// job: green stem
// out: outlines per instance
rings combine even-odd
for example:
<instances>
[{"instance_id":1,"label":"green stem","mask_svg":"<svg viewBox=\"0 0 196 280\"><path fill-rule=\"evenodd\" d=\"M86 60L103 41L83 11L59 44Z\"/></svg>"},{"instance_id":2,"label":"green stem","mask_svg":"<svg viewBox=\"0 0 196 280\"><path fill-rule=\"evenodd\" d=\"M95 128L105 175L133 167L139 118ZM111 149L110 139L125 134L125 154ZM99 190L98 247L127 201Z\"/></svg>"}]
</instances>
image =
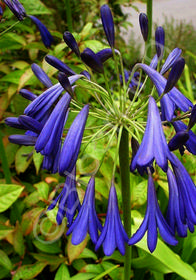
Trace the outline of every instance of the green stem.
<instances>
[{"instance_id":1,"label":"green stem","mask_svg":"<svg viewBox=\"0 0 196 280\"><path fill-rule=\"evenodd\" d=\"M124 128L123 127L122 133L119 151L120 172L121 182L122 198L123 210L123 214L124 226L129 238L131 235L131 207L130 202L131 196L130 187L130 183L129 152L129 138L128 131ZM124 280L128 280L130 279L131 269L131 247L126 244L126 248L124 266Z\"/></svg>"},{"instance_id":2,"label":"green stem","mask_svg":"<svg viewBox=\"0 0 196 280\"><path fill-rule=\"evenodd\" d=\"M65 6L66 14L68 29L71 33L73 32L72 17L71 7L70 4L70 0L65 0Z\"/></svg>"},{"instance_id":3,"label":"green stem","mask_svg":"<svg viewBox=\"0 0 196 280\"><path fill-rule=\"evenodd\" d=\"M0 33L0 36L4 35L6 33L12 29L13 27L19 23L21 22L19 21L18 21L13 24L8 28Z\"/></svg>"},{"instance_id":4,"label":"green stem","mask_svg":"<svg viewBox=\"0 0 196 280\"><path fill-rule=\"evenodd\" d=\"M2 165L3 170L5 177L6 183L9 184L11 183L11 174L10 172L8 163L5 151L5 148L4 147L2 138L3 138L1 131L0 134L0 157Z\"/></svg>"}]
</instances>

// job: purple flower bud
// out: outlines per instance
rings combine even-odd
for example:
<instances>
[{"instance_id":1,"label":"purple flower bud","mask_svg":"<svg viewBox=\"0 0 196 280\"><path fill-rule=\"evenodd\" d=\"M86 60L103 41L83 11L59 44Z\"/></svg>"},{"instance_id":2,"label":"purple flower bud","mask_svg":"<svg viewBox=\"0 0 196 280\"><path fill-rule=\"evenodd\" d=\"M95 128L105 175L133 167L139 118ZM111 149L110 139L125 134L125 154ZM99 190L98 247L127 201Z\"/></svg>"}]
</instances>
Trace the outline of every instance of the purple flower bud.
<instances>
[{"instance_id":1,"label":"purple flower bud","mask_svg":"<svg viewBox=\"0 0 196 280\"><path fill-rule=\"evenodd\" d=\"M80 57L80 53L78 45L73 35L68 31L66 31L65 33L64 31L63 38L65 42L72 51L79 57Z\"/></svg>"},{"instance_id":2,"label":"purple flower bud","mask_svg":"<svg viewBox=\"0 0 196 280\"><path fill-rule=\"evenodd\" d=\"M196 121L196 105L194 105L192 109L190 117L188 126L188 130L189 130L195 125Z\"/></svg>"},{"instance_id":3,"label":"purple flower bud","mask_svg":"<svg viewBox=\"0 0 196 280\"><path fill-rule=\"evenodd\" d=\"M189 132L187 131L179 131L181 132L177 132L175 136L169 141L168 146L171 152L172 151L179 149L182 146L188 141L189 137Z\"/></svg>"},{"instance_id":4,"label":"purple flower bud","mask_svg":"<svg viewBox=\"0 0 196 280\"><path fill-rule=\"evenodd\" d=\"M18 121L20 120L16 117L9 117L5 119L5 124L11 127L13 127L19 129L27 129Z\"/></svg>"},{"instance_id":5,"label":"purple flower bud","mask_svg":"<svg viewBox=\"0 0 196 280\"><path fill-rule=\"evenodd\" d=\"M31 66L31 68L35 75L41 82L44 85L48 88L52 86L53 85L50 79L46 73L44 71L38 64L34 63Z\"/></svg>"},{"instance_id":6,"label":"purple flower bud","mask_svg":"<svg viewBox=\"0 0 196 280\"><path fill-rule=\"evenodd\" d=\"M81 59L82 57L83 62L95 71L99 73L103 73L104 72L103 65L98 55L95 54L90 48L86 48L81 54Z\"/></svg>"},{"instance_id":7,"label":"purple flower bud","mask_svg":"<svg viewBox=\"0 0 196 280\"><path fill-rule=\"evenodd\" d=\"M33 93L26 89L21 89L19 92L20 95L26 99L30 100L31 101L32 101L37 98L37 95L33 94Z\"/></svg>"},{"instance_id":8,"label":"purple flower bud","mask_svg":"<svg viewBox=\"0 0 196 280\"><path fill-rule=\"evenodd\" d=\"M61 85L65 90L67 92L73 97L73 90L70 83L68 78L65 73L61 72L58 74L58 79Z\"/></svg>"},{"instance_id":9,"label":"purple flower bud","mask_svg":"<svg viewBox=\"0 0 196 280\"><path fill-rule=\"evenodd\" d=\"M34 132L38 134L40 133L43 127L43 125L41 123L34 119L28 116L22 115L18 118L20 124L25 127L26 130L29 130Z\"/></svg>"},{"instance_id":10,"label":"purple flower bud","mask_svg":"<svg viewBox=\"0 0 196 280\"><path fill-rule=\"evenodd\" d=\"M86 122L88 115L89 109L89 105L85 105L78 115L77 115L68 131L67 135L64 142L59 161L59 174L62 175L66 172L71 172L76 163L80 148L84 131Z\"/></svg>"},{"instance_id":11,"label":"purple flower bud","mask_svg":"<svg viewBox=\"0 0 196 280\"><path fill-rule=\"evenodd\" d=\"M37 137L32 136L28 135L12 135L8 137L9 141L12 143L20 145L29 146L34 146L36 142L37 138Z\"/></svg>"},{"instance_id":12,"label":"purple flower bud","mask_svg":"<svg viewBox=\"0 0 196 280\"><path fill-rule=\"evenodd\" d=\"M147 41L148 35L148 18L146 14L144 13L140 13L139 18L139 22L141 31L144 41Z\"/></svg>"},{"instance_id":13,"label":"purple flower bud","mask_svg":"<svg viewBox=\"0 0 196 280\"><path fill-rule=\"evenodd\" d=\"M113 57L113 53L111 49L109 48L105 49L104 49L96 53L96 54L99 58L102 63L103 63L108 59L112 57Z\"/></svg>"},{"instance_id":14,"label":"purple flower bud","mask_svg":"<svg viewBox=\"0 0 196 280\"><path fill-rule=\"evenodd\" d=\"M18 19L20 21L24 20L24 16L25 17L27 16L24 8L22 4L17 0L4 0L4 2L12 12Z\"/></svg>"},{"instance_id":15,"label":"purple flower bud","mask_svg":"<svg viewBox=\"0 0 196 280\"><path fill-rule=\"evenodd\" d=\"M182 50L178 48L175 48L168 56L163 65L160 72L161 75L164 75L168 70L169 69L172 67L179 58L181 54Z\"/></svg>"},{"instance_id":16,"label":"purple flower bud","mask_svg":"<svg viewBox=\"0 0 196 280\"><path fill-rule=\"evenodd\" d=\"M169 76L167 80L167 82L165 86L164 93L166 93L170 91L175 85L180 77L183 71L185 65L185 61L184 58L179 58L175 63L172 68L169 74Z\"/></svg>"},{"instance_id":17,"label":"purple flower bud","mask_svg":"<svg viewBox=\"0 0 196 280\"><path fill-rule=\"evenodd\" d=\"M155 40L156 50L159 62L161 60L162 60L164 52L165 37L165 33L163 28L161 26L157 27L157 28L155 32Z\"/></svg>"},{"instance_id":18,"label":"purple flower bud","mask_svg":"<svg viewBox=\"0 0 196 280\"><path fill-rule=\"evenodd\" d=\"M114 48L115 35L114 34L114 26L113 17L110 9L108 5L104 4L106 5L101 6L100 13L101 11L101 18L105 34L108 42L111 48Z\"/></svg>"},{"instance_id":19,"label":"purple flower bud","mask_svg":"<svg viewBox=\"0 0 196 280\"><path fill-rule=\"evenodd\" d=\"M53 66L55 68L69 76L77 74L72 70L72 69L67 66L67 65L57 58L51 55L47 55L45 58L46 62Z\"/></svg>"}]
</instances>

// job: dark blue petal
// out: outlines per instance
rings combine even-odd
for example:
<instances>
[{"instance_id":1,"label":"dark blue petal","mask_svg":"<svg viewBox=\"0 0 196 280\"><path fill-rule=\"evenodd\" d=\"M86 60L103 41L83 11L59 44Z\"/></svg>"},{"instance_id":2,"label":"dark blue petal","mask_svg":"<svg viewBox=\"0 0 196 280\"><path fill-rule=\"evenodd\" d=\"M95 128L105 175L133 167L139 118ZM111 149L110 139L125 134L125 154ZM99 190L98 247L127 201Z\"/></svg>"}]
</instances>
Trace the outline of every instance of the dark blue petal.
<instances>
[{"instance_id":1,"label":"dark blue petal","mask_svg":"<svg viewBox=\"0 0 196 280\"><path fill-rule=\"evenodd\" d=\"M191 112L191 115L189 120L188 129L189 130L195 125L196 121L196 105L194 105Z\"/></svg>"},{"instance_id":2,"label":"dark blue petal","mask_svg":"<svg viewBox=\"0 0 196 280\"><path fill-rule=\"evenodd\" d=\"M141 31L144 41L147 41L148 35L148 18L146 14L144 13L140 13L139 18L139 22Z\"/></svg>"},{"instance_id":3,"label":"dark blue petal","mask_svg":"<svg viewBox=\"0 0 196 280\"><path fill-rule=\"evenodd\" d=\"M107 59L108 59L112 57L113 57L113 53L111 49L112 48L106 48L108 49L104 49L96 53L96 57L97 55L98 57L103 64Z\"/></svg>"},{"instance_id":4,"label":"dark blue petal","mask_svg":"<svg viewBox=\"0 0 196 280\"><path fill-rule=\"evenodd\" d=\"M46 48L49 48L51 45L54 39L53 38L51 34L46 27L39 19L34 16L30 15L27 16L36 24L36 25L40 32L41 38L42 38L42 42L43 42Z\"/></svg>"},{"instance_id":5,"label":"dark blue petal","mask_svg":"<svg viewBox=\"0 0 196 280\"><path fill-rule=\"evenodd\" d=\"M19 121L17 117L9 117L5 119L5 124L11 127L13 127L19 129L23 129L27 130L26 129Z\"/></svg>"},{"instance_id":6,"label":"dark blue petal","mask_svg":"<svg viewBox=\"0 0 196 280\"><path fill-rule=\"evenodd\" d=\"M11 143L27 146L34 146L36 142L37 138L38 137L35 137L27 135L12 135L8 137L8 138Z\"/></svg>"},{"instance_id":7,"label":"dark blue petal","mask_svg":"<svg viewBox=\"0 0 196 280\"><path fill-rule=\"evenodd\" d=\"M44 85L48 88L49 88L53 85L50 79L46 73L44 71L38 64L34 63L31 66L31 68L35 75L41 82Z\"/></svg>"},{"instance_id":8,"label":"dark blue petal","mask_svg":"<svg viewBox=\"0 0 196 280\"><path fill-rule=\"evenodd\" d=\"M34 132L38 134L40 133L43 127L43 125L41 123L30 117L29 116L21 115L21 117L20 115L18 119L20 123L20 124L24 126L26 130L29 130Z\"/></svg>"},{"instance_id":9,"label":"dark blue petal","mask_svg":"<svg viewBox=\"0 0 196 280\"><path fill-rule=\"evenodd\" d=\"M17 0L11 0L13 1L8 0L4 0L4 2L12 12L18 19L20 21L24 20L24 17L26 17L26 13L24 8L21 3Z\"/></svg>"},{"instance_id":10,"label":"dark blue petal","mask_svg":"<svg viewBox=\"0 0 196 280\"><path fill-rule=\"evenodd\" d=\"M168 146L171 152L172 151L179 149L179 147L185 145L187 141L189 138L189 132L187 131L179 131L181 132L177 132L175 136L169 141Z\"/></svg>"},{"instance_id":11,"label":"dark blue petal","mask_svg":"<svg viewBox=\"0 0 196 280\"><path fill-rule=\"evenodd\" d=\"M101 6L100 13L101 11L101 18L105 34L109 44L112 49L114 46L115 37L114 28L114 24L112 14L110 9L108 5L104 4L106 5Z\"/></svg>"},{"instance_id":12,"label":"dark blue petal","mask_svg":"<svg viewBox=\"0 0 196 280\"><path fill-rule=\"evenodd\" d=\"M82 57L83 62L95 71L99 73L103 73L104 69L103 71L103 65L98 55L95 54L90 48L86 48L81 54L81 59Z\"/></svg>"},{"instance_id":13,"label":"dark blue petal","mask_svg":"<svg viewBox=\"0 0 196 280\"><path fill-rule=\"evenodd\" d=\"M65 42L72 51L79 57L80 57L80 53L77 42L76 41L73 35L68 31L66 31L65 33L64 31L63 38Z\"/></svg>"},{"instance_id":14,"label":"dark blue petal","mask_svg":"<svg viewBox=\"0 0 196 280\"><path fill-rule=\"evenodd\" d=\"M32 101L37 98L37 95L33 94L33 93L26 89L21 89L19 92L20 95L26 99L30 100L31 101Z\"/></svg>"}]
</instances>

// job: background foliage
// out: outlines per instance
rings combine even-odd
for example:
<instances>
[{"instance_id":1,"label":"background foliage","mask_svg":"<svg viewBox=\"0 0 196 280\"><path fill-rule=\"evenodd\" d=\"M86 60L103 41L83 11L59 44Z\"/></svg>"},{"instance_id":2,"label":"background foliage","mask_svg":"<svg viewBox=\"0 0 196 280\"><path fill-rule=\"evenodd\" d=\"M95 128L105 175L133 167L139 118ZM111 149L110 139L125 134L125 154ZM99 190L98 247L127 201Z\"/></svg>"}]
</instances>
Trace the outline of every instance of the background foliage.
<instances>
[{"instance_id":1,"label":"background foliage","mask_svg":"<svg viewBox=\"0 0 196 280\"><path fill-rule=\"evenodd\" d=\"M65 222L57 228L55 217L57 209L47 212L45 211L56 194L57 186L62 187L65 178L49 174L41 168L42 157L34 152L32 147L17 146L8 142L8 135L18 133L15 129L5 126L4 119L8 116L17 116L23 113L24 109L28 103L17 92L24 87L38 94L42 92L44 88L32 73L30 65L37 62L55 82L56 70L46 63L43 58L48 53L55 56L64 61L76 72L83 70L79 60L75 58L62 40L62 34L67 28L67 22L65 9L66 1L32 1L22 0L28 14L37 15L47 26L56 40L50 50L46 49L42 43L38 32L28 19L17 24L7 32L0 35L0 127L7 157L12 176L12 183L6 185L2 168L0 172L0 279L70 279L76 280L95 279L107 279L120 280L122 273L123 258L117 251L110 257L105 257L101 249L95 254L92 242L87 237L79 246L73 246L69 238L65 236L66 228ZM179 239L179 245L175 248L167 246L160 240L154 253L150 254L147 248L145 238L133 248L133 262L132 266L134 279L196 279L196 232L183 239ZM105 1L71 0L72 19L74 34L81 50L88 46L97 52L104 47L103 31L100 27L99 14L100 7ZM177 24L167 19L165 26L168 48L181 47L187 58L187 65L179 86L183 93L194 102L195 98L195 78L196 56L195 50L196 32L193 27L184 23ZM96 167L103 153L107 138L89 145L84 156L77 161L77 185L80 199L83 199L85 187L91 173ZM116 144L115 140L96 178L96 204L100 219L104 220L106 213L111 174L111 163L114 157L114 148ZM127 46L120 34L119 26L130 26L120 8L119 1L112 0L108 3L113 10L117 34L117 47L121 50L125 65L129 70L140 56L138 43L131 39L132 44ZM147 179L131 173L132 189L132 214L135 224L140 225L145 212ZM163 213L167 206L168 190L167 181L164 173L159 170L156 174L156 184L160 205ZM16 18L6 8L0 27L2 33L16 22ZM192 155L185 156L182 161L196 183L194 167L196 160ZM92 101L88 95L79 90L76 92L78 100L86 103ZM116 187L121 210L121 199L119 174L116 173ZM120 1L121 4L131 5L126 1ZM188 39L192 32L192 42ZM89 118L88 122L93 123L93 119ZM166 134L170 132L165 129ZM135 225L133 231L137 230Z\"/></svg>"}]
</instances>

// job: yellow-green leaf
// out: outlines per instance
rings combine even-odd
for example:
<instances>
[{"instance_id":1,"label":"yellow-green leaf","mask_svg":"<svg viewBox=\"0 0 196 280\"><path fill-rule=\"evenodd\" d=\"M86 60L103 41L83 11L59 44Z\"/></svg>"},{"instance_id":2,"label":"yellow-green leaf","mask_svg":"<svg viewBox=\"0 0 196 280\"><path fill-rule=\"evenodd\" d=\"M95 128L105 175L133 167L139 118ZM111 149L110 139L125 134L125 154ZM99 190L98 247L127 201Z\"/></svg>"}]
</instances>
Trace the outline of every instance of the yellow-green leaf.
<instances>
[{"instance_id":1,"label":"yellow-green leaf","mask_svg":"<svg viewBox=\"0 0 196 280\"><path fill-rule=\"evenodd\" d=\"M7 184L0 184L0 212L2 212L8 209L17 199L20 195L24 187L20 186L21 185Z\"/></svg>"}]
</instances>

